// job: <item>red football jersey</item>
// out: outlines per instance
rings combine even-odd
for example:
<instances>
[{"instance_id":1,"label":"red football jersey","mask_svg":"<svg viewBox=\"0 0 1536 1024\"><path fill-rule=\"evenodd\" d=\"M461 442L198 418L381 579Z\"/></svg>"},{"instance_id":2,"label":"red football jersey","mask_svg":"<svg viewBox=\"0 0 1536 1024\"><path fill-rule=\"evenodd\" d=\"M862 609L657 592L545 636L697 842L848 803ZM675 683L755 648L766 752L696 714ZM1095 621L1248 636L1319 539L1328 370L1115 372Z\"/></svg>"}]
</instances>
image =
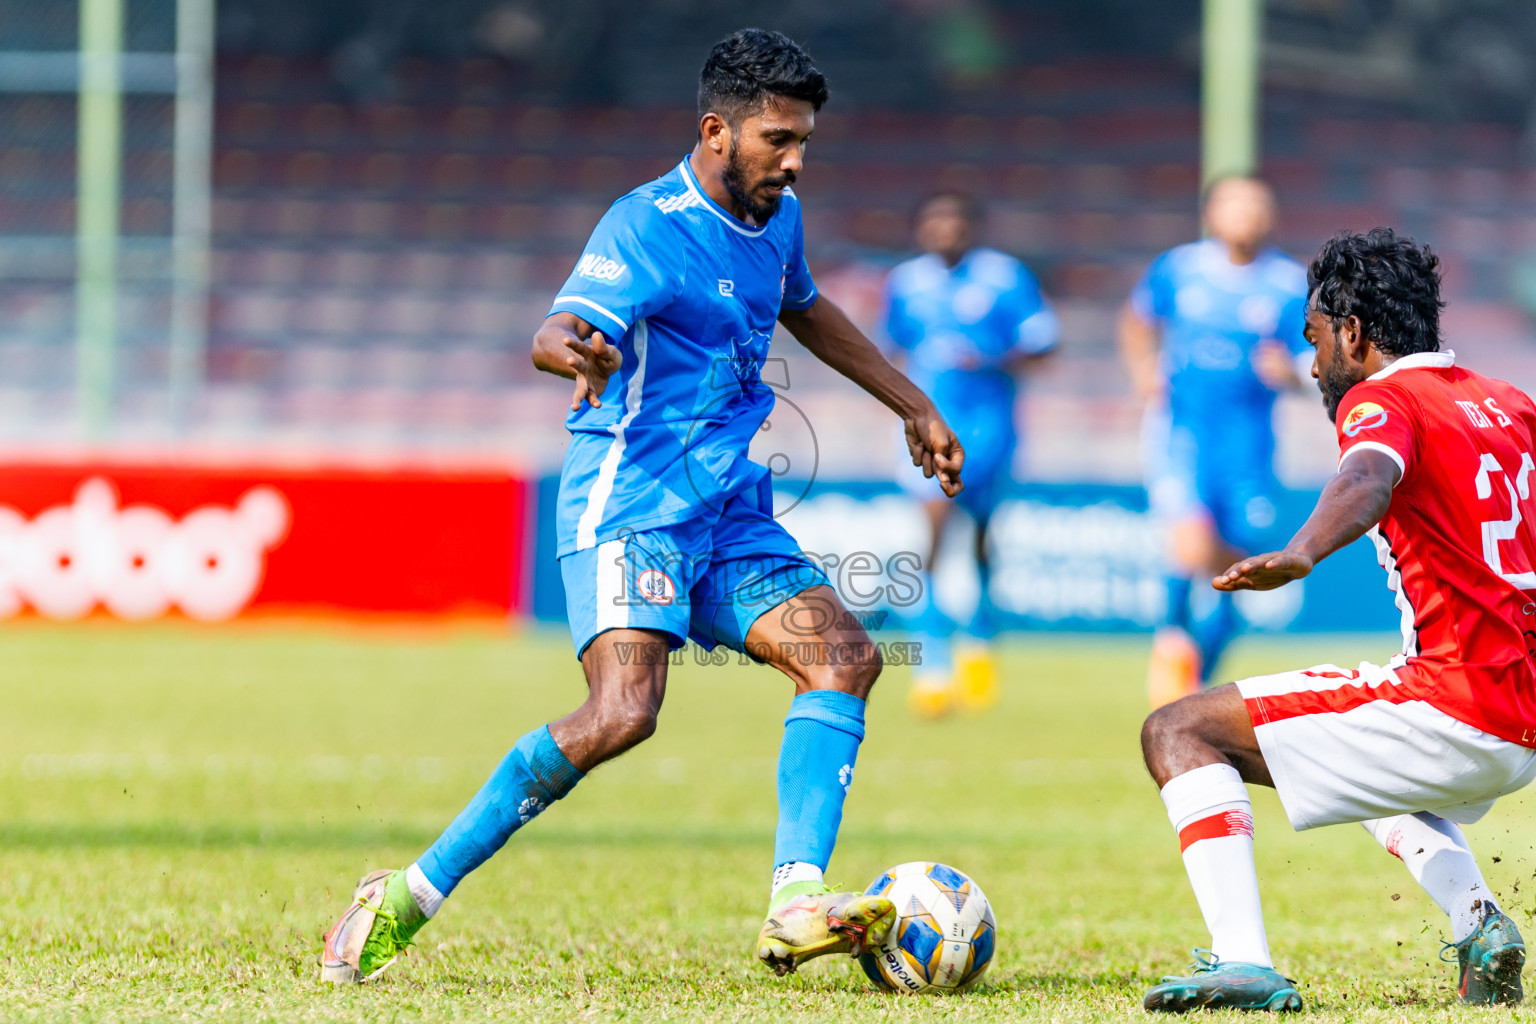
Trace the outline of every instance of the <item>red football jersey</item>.
<instances>
[{"instance_id":1,"label":"red football jersey","mask_svg":"<svg viewBox=\"0 0 1536 1024\"><path fill-rule=\"evenodd\" d=\"M1390 456L1403 470L1385 517L1369 532L1403 618L1404 656L1392 663L1399 682L1376 697L1396 702L1422 700L1455 718L1501 738L1536 748L1536 502L1531 498L1536 466L1536 403L1514 386L1455 366L1454 352L1445 351L1405 356L1351 389L1339 406L1337 425L1342 463L1352 452L1370 448Z\"/></svg>"}]
</instances>

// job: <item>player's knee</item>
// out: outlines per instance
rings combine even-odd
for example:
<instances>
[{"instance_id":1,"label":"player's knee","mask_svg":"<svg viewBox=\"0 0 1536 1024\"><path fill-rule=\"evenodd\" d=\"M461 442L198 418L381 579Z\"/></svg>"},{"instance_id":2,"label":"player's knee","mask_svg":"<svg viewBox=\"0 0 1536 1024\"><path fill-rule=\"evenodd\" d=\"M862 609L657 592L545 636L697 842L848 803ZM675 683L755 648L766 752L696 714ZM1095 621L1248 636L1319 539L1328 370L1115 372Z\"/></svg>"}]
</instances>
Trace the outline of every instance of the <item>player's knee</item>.
<instances>
[{"instance_id":1,"label":"player's knee","mask_svg":"<svg viewBox=\"0 0 1536 1024\"><path fill-rule=\"evenodd\" d=\"M1141 733L1141 741L1144 758L1149 768L1153 767L1165 754L1173 749L1188 732L1189 718L1184 707L1179 706L1185 701L1178 701L1158 708L1151 713L1144 722Z\"/></svg>"},{"instance_id":2,"label":"player's knee","mask_svg":"<svg viewBox=\"0 0 1536 1024\"><path fill-rule=\"evenodd\" d=\"M840 659L829 659L831 664L817 667L823 670L812 679L817 688L837 690L863 699L867 698L883 668L883 659L877 646L865 638L861 643L847 644L849 657Z\"/></svg>"},{"instance_id":3,"label":"player's knee","mask_svg":"<svg viewBox=\"0 0 1536 1024\"><path fill-rule=\"evenodd\" d=\"M605 744L616 754L632 748L650 738L656 731L658 717L656 708L643 701L626 700L609 704L601 708L599 714L599 730Z\"/></svg>"}]
</instances>

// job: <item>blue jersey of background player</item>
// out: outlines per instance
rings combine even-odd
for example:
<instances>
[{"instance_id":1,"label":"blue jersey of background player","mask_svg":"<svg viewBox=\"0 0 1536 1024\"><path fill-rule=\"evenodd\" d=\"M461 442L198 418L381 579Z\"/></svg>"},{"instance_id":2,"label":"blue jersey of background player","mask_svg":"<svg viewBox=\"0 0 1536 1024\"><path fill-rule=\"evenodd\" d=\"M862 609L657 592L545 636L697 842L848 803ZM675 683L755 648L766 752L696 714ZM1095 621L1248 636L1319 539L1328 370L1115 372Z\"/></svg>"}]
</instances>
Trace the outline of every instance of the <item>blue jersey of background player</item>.
<instances>
[{"instance_id":1,"label":"blue jersey of background player","mask_svg":"<svg viewBox=\"0 0 1536 1024\"><path fill-rule=\"evenodd\" d=\"M573 641L589 685L588 699L571 714L525 734L443 835L406 870L374 872L360 883L352 906L326 935L321 977L338 982L363 981L385 968L464 877L497 851L517 829L571 790L589 771L652 735L665 688L669 651L691 638L709 649L722 644L778 667L795 682L779 760L779 808L769 914L758 937L757 956L782 975L811 957L883 943L896 915L889 897L832 892L823 882L864 731L865 699L881 668L880 654L820 571L772 516L768 471L747 458L747 445L774 405L760 372L775 323L782 323L808 350L884 402L905 421L911 456L955 495L964 452L928 398L892 366L831 301L819 296L804 259L799 204L791 189L827 85L803 50L779 33L748 29L717 44L700 73L698 144L673 171L619 199L601 220L533 342L537 367L575 380L556 528Z\"/></svg>"},{"instance_id":2,"label":"blue jersey of background player","mask_svg":"<svg viewBox=\"0 0 1536 1024\"><path fill-rule=\"evenodd\" d=\"M977 245L984 221L979 205L971 196L944 192L924 201L915 220L915 236L925 254L896 266L886 280L883 331L911 379L930 395L966 451L965 489L958 500L976 520L974 555L982 586L977 613L964 632L981 644L962 643L949 657L949 625L932 605L930 579L924 574L924 598L917 625L924 638L923 665L914 672L909 704L922 716L940 715L956 702L972 707L985 706L996 699L995 675L984 647L993 630L988 591L987 527L991 516L1010 479L1017 438L1015 422L1017 379L1027 365L1054 350L1059 334L1057 319L1029 269L1009 255ZM898 480L909 494L923 502L931 533L928 567L935 566L952 505L935 484L915 472L901 472Z\"/></svg>"},{"instance_id":3,"label":"blue jersey of background player","mask_svg":"<svg viewBox=\"0 0 1536 1024\"><path fill-rule=\"evenodd\" d=\"M1145 432L1148 493L1153 510L1169 529L1168 618L1154 639L1148 694L1155 706L1177 698L1208 679L1238 624L1229 593L1213 600L1209 613L1196 623L1189 608L1193 577L1208 578L1247 553L1266 549L1276 519L1273 408L1277 392L1301 382L1298 360L1311 361L1302 333L1307 295L1304 268L1266 243L1274 223L1274 199L1268 185L1250 178L1229 178L1216 181L1207 192L1203 213L1209 238L1167 251L1152 263L1133 291L1119 327L1121 347L1138 392L1149 401Z\"/></svg>"}]
</instances>

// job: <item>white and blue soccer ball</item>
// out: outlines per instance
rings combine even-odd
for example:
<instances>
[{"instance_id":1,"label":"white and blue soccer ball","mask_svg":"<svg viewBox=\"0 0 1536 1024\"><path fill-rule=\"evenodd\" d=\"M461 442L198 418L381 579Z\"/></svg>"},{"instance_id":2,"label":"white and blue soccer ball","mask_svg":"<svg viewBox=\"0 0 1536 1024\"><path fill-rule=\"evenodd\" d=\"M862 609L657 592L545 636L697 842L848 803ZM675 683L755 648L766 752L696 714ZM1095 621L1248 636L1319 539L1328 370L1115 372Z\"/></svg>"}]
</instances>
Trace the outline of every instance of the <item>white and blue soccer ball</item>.
<instances>
[{"instance_id":1,"label":"white and blue soccer ball","mask_svg":"<svg viewBox=\"0 0 1536 1024\"><path fill-rule=\"evenodd\" d=\"M931 862L909 862L884 871L864 891L869 895L884 895L894 903L898 918L884 947L866 952L859 959L864 971L878 987L902 993L953 992L971 985L984 973L994 956L996 925L991 905L978 885L965 874L947 865Z\"/></svg>"}]
</instances>

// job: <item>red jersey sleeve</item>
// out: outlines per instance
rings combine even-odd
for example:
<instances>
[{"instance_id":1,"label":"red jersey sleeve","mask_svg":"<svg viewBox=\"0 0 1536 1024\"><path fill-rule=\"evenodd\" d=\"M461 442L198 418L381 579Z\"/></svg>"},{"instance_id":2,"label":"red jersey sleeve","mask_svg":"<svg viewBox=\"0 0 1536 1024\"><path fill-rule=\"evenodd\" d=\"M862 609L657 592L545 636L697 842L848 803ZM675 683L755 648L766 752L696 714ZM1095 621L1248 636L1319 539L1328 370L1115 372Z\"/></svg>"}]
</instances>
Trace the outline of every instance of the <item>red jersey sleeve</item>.
<instances>
[{"instance_id":1,"label":"red jersey sleeve","mask_svg":"<svg viewBox=\"0 0 1536 1024\"><path fill-rule=\"evenodd\" d=\"M1336 422L1341 465L1351 452L1358 450L1374 450L1386 454L1398 464L1403 479L1407 478L1417 460L1417 441L1420 429L1417 405L1406 391L1382 381L1367 380L1351 388L1340 405Z\"/></svg>"}]
</instances>

